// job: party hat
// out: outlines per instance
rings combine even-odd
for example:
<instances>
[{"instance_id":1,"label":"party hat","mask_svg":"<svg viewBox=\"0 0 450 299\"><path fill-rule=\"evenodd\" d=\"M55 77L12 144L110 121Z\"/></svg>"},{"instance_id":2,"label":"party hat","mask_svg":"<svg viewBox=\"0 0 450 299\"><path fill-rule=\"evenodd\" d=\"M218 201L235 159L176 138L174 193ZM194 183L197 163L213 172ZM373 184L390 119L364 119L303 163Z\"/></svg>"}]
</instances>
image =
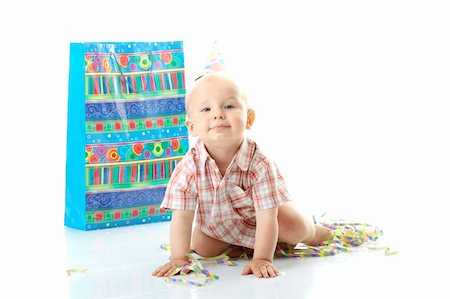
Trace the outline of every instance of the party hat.
<instances>
[{"instance_id":1,"label":"party hat","mask_svg":"<svg viewBox=\"0 0 450 299\"><path fill-rule=\"evenodd\" d=\"M213 47L209 53L207 65L204 68L204 73L216 72L225 71L225 66L222 54L219 49L218 42L214 41Z\"/></svg>"}]
</instances>

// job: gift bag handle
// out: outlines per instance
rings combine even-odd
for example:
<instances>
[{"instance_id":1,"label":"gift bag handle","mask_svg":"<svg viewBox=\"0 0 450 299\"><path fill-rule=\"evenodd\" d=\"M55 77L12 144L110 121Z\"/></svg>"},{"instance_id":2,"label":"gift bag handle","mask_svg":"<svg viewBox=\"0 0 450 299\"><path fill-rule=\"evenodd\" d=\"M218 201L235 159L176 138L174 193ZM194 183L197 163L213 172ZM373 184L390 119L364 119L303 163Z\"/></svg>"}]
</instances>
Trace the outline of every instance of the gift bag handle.
<instances>
[{"instance_id":1,"label":"gift bag handle","mask_svg":"<svg viewBox=\"0 0 450 299\"><path fill-rule=\"evenodd\" d=\"M118 60L116 55L114 52L110 52L111 57L112 57L115 62L116 67L117 65L117 70L118 70L125 83L127 87L133 91L133 93L138 93L128 82L123 73L123 72L119 66ZM150 52L148 55L150 59L150 66L151 64L149 71L150 84L152 83L153 77L152 79L153 65L154 61L153 60L153 54L150 49L149 52Z\"/></svg>"}]
</instances>

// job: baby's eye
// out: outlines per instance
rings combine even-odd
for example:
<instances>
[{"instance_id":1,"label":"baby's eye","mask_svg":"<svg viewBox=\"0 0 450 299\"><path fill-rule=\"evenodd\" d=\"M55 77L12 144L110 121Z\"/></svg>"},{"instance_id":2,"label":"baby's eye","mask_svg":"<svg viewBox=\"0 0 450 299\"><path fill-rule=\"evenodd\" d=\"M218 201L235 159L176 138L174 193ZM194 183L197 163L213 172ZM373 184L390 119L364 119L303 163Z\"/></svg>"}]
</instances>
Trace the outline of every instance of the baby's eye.
<instances>
[{"instance_id":1,"label":"baby's eye","mask_svg":"<svg viewBox=\"0 0 450 299\"><path fill-rule=\"evenodd\" d=\"M209 107L208 107L201 109L201 112L207 112L211 110Z\"/></svg>"},{"instance_id":2,"label":"baby's eye","mask_svg":"<svg viewBox=\"0 0 450 299\"><path fill-rule=\"evenodd\" d=\"M231 109L235 107L234 105L225 105L225 107L223 108L227 109Z\"/></svg>"}]
</instances>

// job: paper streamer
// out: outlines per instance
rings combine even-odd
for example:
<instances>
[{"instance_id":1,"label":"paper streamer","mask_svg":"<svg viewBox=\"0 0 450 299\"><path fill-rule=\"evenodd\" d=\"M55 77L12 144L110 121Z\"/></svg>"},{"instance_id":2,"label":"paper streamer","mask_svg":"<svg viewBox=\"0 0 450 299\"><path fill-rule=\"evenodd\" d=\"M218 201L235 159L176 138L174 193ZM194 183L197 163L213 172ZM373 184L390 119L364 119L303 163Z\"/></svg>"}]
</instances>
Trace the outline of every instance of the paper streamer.
<instances>
[{"instance_id":1,"label":"paper streamer","mask_svg":"<svg viewBox=\"0 0 450 299\"><path fill-rule=\"evenodd\" d=\"M337 221L331 224L320 223L331 231L329 239L323 242L318 246L311 246L303 245L302 248L280 248L278 245L276 250L275 255L281 257L295 257L299 258L306 257L320 257L336 255L341 252L350 252L351 248L363 245L364 244L375 244L377 241L383 234L382 230L372 225L364 223L354 222ZM367 248L372 249L385 250L385 255L393 255L399 253L395 251L390 251L390 248L386 246L380 247L375 246L367 246ZM314 222L316 223L315 217Z\"/></svg>"},{"instance_id":2,"label":"paper streamer","mask_svg":"<svg viewBox=\"0 0 450 299\"><path fill-rule=\"evenodd\" d=\"M388 246L376 246L376 242L384 233L377 227L366 223L354 222L336 221L331 224L323 223L319 223L330 230L330 235L329 239L316 246L301 245L300 247L287 245L287 249L278 245L274 255L276 257L293 257L297 258L333 256L341 252L350 252L351 248L363 245L372 250L384 250L386 256L398 254L397 250L392 252ZM197 257L190 253L185 254L190 258L194 265L186 266L178 268L174 271L166 278L166 282L180 283L189 285L204 286L209 284L213 281L220 278L204 269L199 260L217 261L217 263L236 267L236 263L228 256L229 252L239 246L232 246L223 253L215 257L207 258ZM191 279L172 277L184 269L188 269L192 271L194 276L203 278L203 282L197 282ZM170 251L170 244L164 244L160 247L165 250ZM240 258L249 259L244 251ZM315 217L313 217L314 223L318 223Z\"/></svg>"},{"instance_id":3,"label":"paper streamer","mask_svg":"<svg viewBox=\"0 0 450 299\"><path fill-rule=\"evenodd\" d=\"M67 277L68 276L70 276L74 274L85 274L87 271L87 269L70 269L66 270Z\"/></svg>"}]
</instances>

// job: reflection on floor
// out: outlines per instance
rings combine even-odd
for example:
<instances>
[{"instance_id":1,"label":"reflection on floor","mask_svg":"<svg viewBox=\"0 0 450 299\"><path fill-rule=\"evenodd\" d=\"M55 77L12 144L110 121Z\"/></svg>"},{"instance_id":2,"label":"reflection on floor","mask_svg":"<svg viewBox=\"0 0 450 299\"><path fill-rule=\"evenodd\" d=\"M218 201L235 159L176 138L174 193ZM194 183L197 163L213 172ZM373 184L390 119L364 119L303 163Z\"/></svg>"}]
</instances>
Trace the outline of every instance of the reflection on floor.
<instances>
[{"instance_id":1,"label":"reflection on floor","mask_svg":"<svg viewBox=\"0 0 450 299\"><path fill-rule=\"evenodd\" d=\"M221 278L209 285L202 287L168 283L164 279L150 276L153 269L167 261L170 253L160 248L161 244L169 242L169 223L165 222L86 232L65 228L65 238L67 254L66 269L86 269L85 273L73 272L67 279L67 292L69 298L217 298L398 298L447 298L449 293L446 283L448 276L448 268L438 275L439 260L409 250L412 246L401 246L392 242L385 236L381 238L380 245L388 245L400 251L399 255L385 256L383 251L374 251L363 247L354 249L351 253L342 253L332 257L310 258L278 258L274 261L282 273L278 278L260 279L253 276L242 276L240 273L247 261L239 259L235 267L218 264L213 261L203 261L204 267Z\"/></svg>"}]
</instances>

